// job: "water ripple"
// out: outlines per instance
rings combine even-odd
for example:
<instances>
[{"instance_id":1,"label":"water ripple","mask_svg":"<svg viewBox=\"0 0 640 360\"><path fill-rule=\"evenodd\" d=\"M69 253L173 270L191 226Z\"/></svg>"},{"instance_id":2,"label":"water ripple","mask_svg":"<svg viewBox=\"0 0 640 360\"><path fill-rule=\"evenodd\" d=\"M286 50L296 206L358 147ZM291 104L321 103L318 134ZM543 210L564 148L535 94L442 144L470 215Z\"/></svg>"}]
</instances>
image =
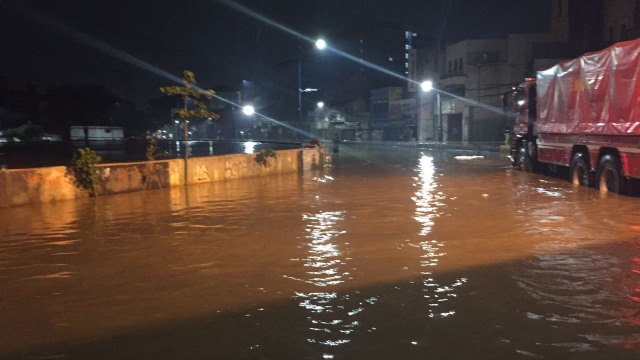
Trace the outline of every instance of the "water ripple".
<instances>
[{"instance_id":1,"label":"water ripple","mask_svg":"<svg viewBox=\"0 0 640 360\"><path fill-rule=\"evenodd\" d=\"M306 233L305 256L299 259L291 259L300 262L306 269L306 278L301 278L285 275L286 277L309 284L314 288L322 288L327 289L322 291L296 291L293 296L299 301L299 306L309 311L309 329L311 336L307 338L308 342L330 347L336 347L350 343L350 338L359 324L354 318L364 310L364 304L372 304L367 302L355 304L351 295L329 290L352 280L350 273L347 269L349 258L346 254L349 245L339 239L347 232L339 229L339 223L344 221L345 211L323 211L316 213L303 213L303 219L306 224L305 229ZM332 358L332 354L325 354L328 358Z\"/></svg>"},{"instance_id":2,"label":"water ripple","mask_svg":"<svg viewBox=\"0 0 640 360\"><path fill-rule=\"evenodd\" d=\"M445 243L434 239L420 241L418 246L422 251L419 264L422 269L421 273L423 277L421 281L423 288L423 297L426 301L426 306L427 315L431 318L444 318L452 316L456 313L454 309L442 306L451 299L457 297L455 289L467 282L467 278L459 278L449 285L443 285L435 279L434 272L441 258L448 254L444 251ZM445 196L441 192L436 192L437 186L434 161L432 157L422 156L416 169L418 176L414 178L414 187L418 188L412 199L416 205L414 218L422 225L419 235L422 238L427 237L431 232L434 225L434 219L441 215Z\"/></svg>"}]
</instances>

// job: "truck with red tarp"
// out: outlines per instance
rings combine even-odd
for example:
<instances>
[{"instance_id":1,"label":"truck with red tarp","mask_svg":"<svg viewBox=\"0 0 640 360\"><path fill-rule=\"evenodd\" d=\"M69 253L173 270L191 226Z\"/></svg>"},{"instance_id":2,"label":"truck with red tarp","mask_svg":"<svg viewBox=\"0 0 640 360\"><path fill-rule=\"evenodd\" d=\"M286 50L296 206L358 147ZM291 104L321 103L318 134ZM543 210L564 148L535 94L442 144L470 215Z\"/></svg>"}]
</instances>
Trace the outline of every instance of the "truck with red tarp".
<instances>
[{"instance_id":1,"label":"truck with red tarp","mask_svg":"<svg viewBox=\"0 0 640 360\"><path fill-rule=\"evenodd\" d=\"M538 71L535 79L529 78L504 96L505 111L511 114L515 121L511 131L511 160L518 169L532 172L543 168L562 166L569 168L569 181L577 185L593 186L603 191L625 193L630 179L640 179L640 38L629 41L617 43L603 50L585 54L577 59L561 62L546 70Z\"/></svg>"}]
</instances>

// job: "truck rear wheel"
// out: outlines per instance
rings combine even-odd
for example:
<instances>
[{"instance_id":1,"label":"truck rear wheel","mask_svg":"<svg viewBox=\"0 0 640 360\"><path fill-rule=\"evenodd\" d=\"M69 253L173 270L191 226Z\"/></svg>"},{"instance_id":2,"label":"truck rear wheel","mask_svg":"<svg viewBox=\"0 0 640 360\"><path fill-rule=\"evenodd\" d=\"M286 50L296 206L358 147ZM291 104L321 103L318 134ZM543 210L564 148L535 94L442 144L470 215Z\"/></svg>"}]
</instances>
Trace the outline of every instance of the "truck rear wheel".
<instances>
[{"instance_id":1,"label":"truck rear wheel","mask_svg":"<svg viewBox=\"0 0 640 360\"><path fill-rule=\"evenodd\" d=\"M599 163L596 175L598 189L602 192L613 192L618 194L622 194L626 193L626 183L619 159L615 156L610 155L606 155L601 158Z\"/></svg>"},{"instance_id":2,"label":"truck rear wheel","mask_svg":"<svg viewBox=\"0 0 640 360\"><path fill-rule=\"evenodd\" d=\"M570 176L569 180L572 184L577 186L581 185L587 187L591 185L591 175L589 171L589 167L585 157L582 153L576 153L573 157L570 166Z\"/></svg>"}]
</instances>

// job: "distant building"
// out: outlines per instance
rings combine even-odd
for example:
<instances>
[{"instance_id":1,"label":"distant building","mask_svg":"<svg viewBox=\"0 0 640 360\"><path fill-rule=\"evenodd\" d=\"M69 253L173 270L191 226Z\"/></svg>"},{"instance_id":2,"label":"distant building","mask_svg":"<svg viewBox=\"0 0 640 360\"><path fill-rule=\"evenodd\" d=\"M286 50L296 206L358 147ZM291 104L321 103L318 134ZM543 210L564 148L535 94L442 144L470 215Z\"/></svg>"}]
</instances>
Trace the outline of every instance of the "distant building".
<instances>
[{"instance_id":1,"label":"distant building","mask_svg":"<svg viewBox=\"0 0 640 360\"><path fill-rule=\"evenodd\" d=\"M603 17L604 9L609 6L610 0L551 0L550 27L550 33L554 35L558 42L564 43L564 47L573 51L572 57L588 51L596 50L602 47L603 40L602 35Z\"/></svg>"},{"instance_id":2,"label":"distant building","mask_svg":"<svg viewBox=\"0 0 640 360\"><path fill-rule=\"evenodd\" d=\"M409 61L411 53L414 47L414 38L418 36L418 34L414 32L410 31L405 31L405 35L404 58L404 77L408 77L409 73L410 61Z\"/></svg>"},{"instance_id":3,"label":"distant building","mask_svg":"<svg viewBox=\"0 0 640 360\"><path fill-rule=\"evenodd\" d=\"M614 42L639 37L640 13L640 0L552 0L549 33L510 34L506 38L494 39L471 39L449 44L440 49L415 49L410 57L408 91L415 91L419 82L430 78L434 83L434 87L442 91L439 97L435 93L418 93L417 101L418 125L418 141L432 141L437 140L470 142L502 141L506 119L500 115L502 94L526 77L535 76L536 71L549 67L561 60L574 57L588 51L598 50Z\"/></svg>"},{"instance_id":4,"label":"distant building","mask_svg":"<svg viewBox=\"0 0 640 360\"><path fill-rule=\"evenodd\" d=\"M397 140L401 137L403 130L398 121L397 117L399 112L392 106L402 99L403 95L403 87L386 87L371 90L370 101L370 139L375 140Z\"/></svg>"},{"instance_id":5,"label":"distant building","mask_svg":"<svg viewBox=\"0 0 640 360\"><path fill-rule=\"evenodd\" d=\"M602 36L605 42L610 44L616 42L634 39L640 37L640 0L607 0L605 4L603 15L603 32Z\"/></svg>"},{"instance_id":6,"label":"distant building","mask_svg":"<svg viewBox=\"0 0 640 360\"><path fill-rule=\"evenodd\" d=\"M216 96L209 103L209 108L221 117L214 121L201 121L201 130L199 136L194 137L194 139L234 139L240 137L240 131L244 130L246 116L232 104L239 104L241 99L241 92L235 89L227 87L216 90ZM223 102L220 98L228 100Z\"/></svg>"},{"instance_id":7,"label":"distant building","mask_svg":"<svg viewBox=\"0 0 640 360\"><path fill-rule=\"evenodd\" d=\"M368 140L369 118L369 113L367 109L367 102L362 99L355 99L342 103L335 103L325 104L321 107L317 107L313 111L309 111L308 116L313 118L314 124L310 132L323 139L331 139L338 138L344 140Z\"/></svg>"},{"instance_id":8,"label":"distant building","mask_svg":"<svg viewBox=\"0 0 640 360\"><path fill-rule=\"evenodd\" d=\"M437 138L446 141L470 141L474 142L499 141L503 139L504 128L508 125L500 113L502 105L502 94L509 90L513 85L534 74L534 44L556 41L551 34L511 34L505 39L465 40L445 47L444 70L436 87L444 91L441 95L440 111L440 124L434 124ZM552 59L554 64L558 59Z\"/></svg>"},{"instance_id":9,"label":"distant building","mask_svg":"<svg viewBox=\"0 0 640 360\"><path fill-rule=\"evenodd\" d=\"M408 31L404 23L382 22L367 24L359 24L345 30L343 36L345 40L344 48L353 49L353 55L364 61L356 66L358 70L372 79L377 87L388 86L396 86L402 82L401 77L406 77L409 70L409 52L415 45L415 41L418 36L416 32ZM365 62L377 65L399 76L398 78L390 77L388 73L383 73L376 69L370 68Z\"/></svg>"},{"instance_id":10,"label":"distant building","mask_svg":"<svg viewBox=\"0 0 640 360\"><path fill-rule=\"evenodd\" d=\"M70 126L70 140L88 140L95 141L122 140L124 137L124 131L122 127L96 126Z\"/></svg>"}]
</instances>

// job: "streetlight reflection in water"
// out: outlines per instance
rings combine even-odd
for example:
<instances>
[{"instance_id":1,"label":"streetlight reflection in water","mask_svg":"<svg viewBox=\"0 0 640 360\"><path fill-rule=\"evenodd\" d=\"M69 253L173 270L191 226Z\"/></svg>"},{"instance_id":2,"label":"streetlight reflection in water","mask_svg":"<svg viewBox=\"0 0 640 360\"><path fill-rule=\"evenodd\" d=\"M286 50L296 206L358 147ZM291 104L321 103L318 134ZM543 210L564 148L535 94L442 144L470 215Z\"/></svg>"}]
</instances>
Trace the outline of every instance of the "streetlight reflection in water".
<instances>
[{"instance_id":1,"label":"streetlight reflection in water","mask_svg":"<svg viewBox=\"0 0 640 360\"><path fill-rule=\"evenodd\" d=\"M259 143L251 141L248 141L244 143L244 153L251 154L253 154L255 151L255 146Z\"/></svg>"},{"instance_id":2,"label":"streetlight reflection in water","mask_svg":"<svg viewBox=\"0 0 640 360\"><path fill-rule=\"evenodd\" d=\"M305 258L299 259L307 269L307 279L294 279L312 285L312 290L307 292L296 291L294 297L300 300L299 305L309 311L309 316L311 336L307 338L308 342L332 347L350 343L349 337L360 324L354 317L364 309L360 305L353 305L355 300L352 294L342 293L337 287L353 279L352 274L348 271L349 251L349 243L341 242L341 236L347 232L340 229L340 223L344 221L345 211L328 211L312 214L303 214L303 220L307 225L305 230L307 234L305 238L308 242L302 245L306 250ZM325 358L332 358L331 354L324 353Z\"/></svg>"},{"instance_id":3,"label":"streetlight reflection in water","mask_svg":"<svg viewBox=\"0 0 640 360\"><path fill-rule=\"evenodd\" d=\"M456 314L454 309L442 309L443 303L456 296L454 289L466 282L467 278L459 278L449 285L442 285L437 282L432 269L438 265L440 258L448 254L444 251L445 242L430 238L435 219L441 212L446 196L441 192L437 192L436 174L433 157L422 155L415 171L419 174L414 179L417 190L412 198L416 205L415 218L421 225L419 246L423 251L420 263L424 296L428 303L427 313L430 318L437 317L445 317Z\"/></svg>"}]
</instances>

